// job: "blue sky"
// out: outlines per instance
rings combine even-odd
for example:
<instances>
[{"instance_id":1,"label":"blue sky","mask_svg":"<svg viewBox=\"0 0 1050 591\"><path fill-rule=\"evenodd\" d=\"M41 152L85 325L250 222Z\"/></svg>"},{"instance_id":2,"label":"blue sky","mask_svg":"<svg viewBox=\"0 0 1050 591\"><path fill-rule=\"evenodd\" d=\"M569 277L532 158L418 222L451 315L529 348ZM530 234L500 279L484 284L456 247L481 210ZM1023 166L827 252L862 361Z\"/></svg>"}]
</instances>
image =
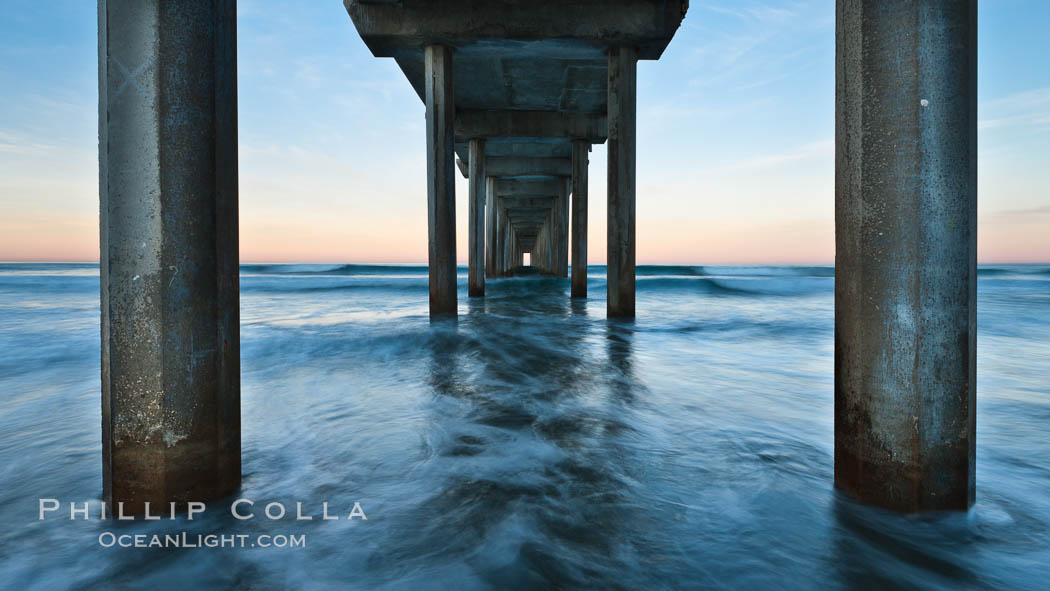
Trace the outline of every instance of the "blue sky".
<instances>
[{"instance_id":1,"label":"blue sky","mask_svg":"<svg viewBox=\"0 0 1050 591\"><path fill-rule=\"evenodd\" d=\"M660 61L639 64L638 161L638 255L641 262L829 262L833 260L834 103L834 2L830 0L787 2L694 2L684 23ZM373 58L359 39L339 0L288 2L241 0L239 4L240 151L242 260L423 262L426 257L424 108L392 60ZM0 260L94 260L98 257L96 3L83 0L6 0L0 31ZM1050 2L1031 0L983 0L979 15L979 194L981 259L987 261L1050 260ZM604 259L604 146L596 146L591 158L591 262ZM466 260L466 183L460 178L457 195L459 259Z\"/></svg>"}]
</instances>

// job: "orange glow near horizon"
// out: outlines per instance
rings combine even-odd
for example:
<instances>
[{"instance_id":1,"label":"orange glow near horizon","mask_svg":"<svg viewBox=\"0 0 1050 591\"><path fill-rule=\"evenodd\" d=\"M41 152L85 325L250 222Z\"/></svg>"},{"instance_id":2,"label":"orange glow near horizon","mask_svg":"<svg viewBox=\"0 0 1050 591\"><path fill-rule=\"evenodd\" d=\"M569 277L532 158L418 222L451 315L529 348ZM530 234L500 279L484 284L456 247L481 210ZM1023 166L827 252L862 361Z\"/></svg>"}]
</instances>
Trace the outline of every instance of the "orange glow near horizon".
<instances>
[{"instance_id":1,"label":"orange glow near horizon","mask_svg":"<svg viewBox=\"0 0 1050 591\"><path fill-rule=\"evenodd\" d=\"M749 224L746 220L710 220L703 227L689 219L638 220L638 264L834 264L834 229L831 220ZM425 221L406 224L391 220L357 224L352 230L338 224L306 224L293 220L251 220L243 220L240 237L242 263L403 263L422 264L427 261ZM99 255L97 220L58 221L43 219L0 222L0 261L49 262L85 261L97 263ZM1050 236L1042 219L1001 223L993 218L979 225L979 262L983 264L1027 264L1050 263ZM591 264L605 264L605 224L591 224L588 249ZM461 224L457 233L458 263L466 264L466 228Z\"/></svg>"}]
</instances>

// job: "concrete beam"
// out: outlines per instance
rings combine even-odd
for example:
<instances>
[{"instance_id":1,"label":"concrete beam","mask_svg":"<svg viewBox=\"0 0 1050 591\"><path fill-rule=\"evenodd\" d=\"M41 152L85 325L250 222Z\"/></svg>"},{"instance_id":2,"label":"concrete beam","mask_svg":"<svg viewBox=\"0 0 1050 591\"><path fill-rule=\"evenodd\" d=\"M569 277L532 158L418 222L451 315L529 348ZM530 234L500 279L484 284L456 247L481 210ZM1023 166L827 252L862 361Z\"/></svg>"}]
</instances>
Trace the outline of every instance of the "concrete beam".
<instances>
[{"instance_id":1,"label":"concrete beam","mask_svg":"<svg viewBox=\"0 0 1050 591\"><path fill-rule=\"evenodd\" d=\"M525 158L556 158L571 159L572 138L487 138L486 154L488 158L502 157ZM468 146L465 140L457 141L457 155L466 162L469 160Z\"/></svg>"},{"instance_id":2,"label":"concrete beam","mask_svg":"<svg viewBox=\"0 0 1050 591\"><path fill-rule=\"evenodd\" d=\"M430 0L405 0L396 4L354 0L344 0L344 4L363 40L376 57L393 57L406 50L420 49L429 42L462 48L477 44L490 50L495 43L513 41L519 50L523 42L542 43L572 51L579 55L599 54L608 47L622 45L638 46L641 59L658 59L678 28L688 8L688 0L576 0L572 2L561 0L539 0L527 2L508 0L462 0L455 2L434 2Z\"/></svg>"},{"instance_id":3,"label":"concrete beam","mask_svg":"<svg viewBox=\"0 0 1050 591\"><path fill-rule=\"evenodd\" d=\"M523 207L545 209L549 209L553 208L556 198L554 197L535 197L508 195L498 197L500 205L504 207Z\"/></svg>"},{"instance_id":4,"label":"concrete beam","mask_svg":"<svg viewBox=\"0 0 1050 591\"><path fill-rule=\"evenodd\" d=\"M561 111L529 111L509 110L460 110L456 118L456 136L462 140L473 138L556 138L586 139L592 143L603 143L607 136L607 126L606 117L601 114L565 112Z\"/></svg>"},{"instance_id":5,"label":"concrete beam","mask_svg":"<svg viewBox=\"0 0 1050 591\"><path fill-rule=\"evenodd\" d=\"M548 177L563 176L570 176L572 172L572 158L517 157L507 156L493 157L486 158L486 175L494 177L529 177L544 176ZM457 165L465 178L469 178L468 159L457 159Z\"/></svg>"},{"instance_id":6,"label":"concrete beam","mask_svg":"<svg viewBox=\"0 0 1050 591\"><path fill-rule=\"evenodd\" d=\"M548 215L551 213L552 209L548 207L534 207L526 205L523 206L515 205L512 201L510 205L503 204L505 210L510 214L514 213L534 215Z\"/></svg>"},{"instance_id":7,"label":"concrete beam","mask_svg":"<svg viewBox=\"0 0 1050 591\"><path fill-rule=\"evenodd\" d=\"M899 511L967 510L975 502L976 321L977 299L977 1L937 2L884 2L875 0L837 2L836 59L835 485L860 501Z\"/></svg>"},{"instance_id":8,"label":"concrete beam","mask_svg":"<svg viewBox=\"0 0 1050 591\"><path fill-rule=\"evenodd\" d=\"M524 207L518 208L514 207L505 208L508 216L546 218L544 217L551 215L551 210L543 208L532 208Z\"/></svg>"},{"instance_id":9,"label":"concrete beam","mask_svg":"<svg viewBox=\"0 0 1050 591\"><path fill-rule=\"evenodd\" d=\"M497 179L495 183L495 192L498 197L511 196L555 197L563 191L564 182L559 180L527 180L505 179Z\"/></svg>"},{"instance_id":10,"label":"concrete beam","mask_svg":"<svg viewBox=\"0 0 1050 591\"><path fill-rule=\"evenodd\" d=\"M572 159L555 159L555 157L497 156L489 156L485 161L485 172L490 176L568 176L572 174ZM460 158L456 163L464 177L469 177L467 167L469 159L465 162Z\"/></svg>"},{"instance_id":11,"label":"concrete beam","mask_svg":"<svg viewBox=\"0 0 1050 591\"><path fill-rule=\"evenodd\" d=\"M425 89L426 123L429 255L430 316L457 314L457 290L455 220L455 172L454 129L455 103L453 94L452 49L441 45L428 45L425 50L426 85Z\"/></svg>"},{"instance_id":12,"label":"concrete beam","mask_svg":"<svg viewBox=\"0 0 1050 591\"><path fill-rule=\"evenodd\" d=\"M525 214L508 214L508 217L511 223L516 227L522 224L541 224L546 220L545 216L532 216Z\"/></svg>"},{"instance_id":13,"label":"concrete beam","mask_svg":"<svg viewBox=\"0 0 1050 591\"><path fill-rule=\"evenodd\" d=\"M489 157L486 162L486 168L490 176L501 177L532 176L568 176L572 174L572 158L541 158Z\"/></svg>"},{"instance_id":14,"label":"concrete beam","mask_svg":"<svg viewBox=\"0 0 1050 591\"><path fill-rule=\"evenodd\" d=\"M233 0L158 2L102 0L99 4L99 117L102 440L103 499L111 508L122 502L125 514L142 514L150 502L153 513L163 512L170 502L207 501L234 493L241 482L240 419L236 5Z\"/></svg>"}]
</instances>

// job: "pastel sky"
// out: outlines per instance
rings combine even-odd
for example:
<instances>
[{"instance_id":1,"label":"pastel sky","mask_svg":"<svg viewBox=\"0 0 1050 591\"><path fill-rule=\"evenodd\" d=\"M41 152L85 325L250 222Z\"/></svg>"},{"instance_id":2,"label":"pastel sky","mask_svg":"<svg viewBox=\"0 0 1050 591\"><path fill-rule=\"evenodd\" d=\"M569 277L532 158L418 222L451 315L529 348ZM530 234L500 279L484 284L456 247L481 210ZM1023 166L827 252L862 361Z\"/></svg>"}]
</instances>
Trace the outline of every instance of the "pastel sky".
<instances>
[{"instance_id":1,"label":"pastel sky","mask_svg":"<svg viewBox=\"0 0 1050 591\"><path fill-rule=\"evenodd\" d=\"M680 30L660 61L639 63L637 259L650 263L830 263L834 257L834 0L694 2ZM373 58L358 37L340 1L239 0L240 167L241 254L243 261L362 262L426 262L424 107L392 60ZM96 3L89 0L6 0L0 27L0 260L98 260ZM979 255L982 262L1050 262L1050 3L1043 0L981 0L979 16ZM597 145L591 157L590 262L605 262L605 148ZM458 258L466 261L466 182L460 177L457 184Z\"/></svg>"}]
</instances>

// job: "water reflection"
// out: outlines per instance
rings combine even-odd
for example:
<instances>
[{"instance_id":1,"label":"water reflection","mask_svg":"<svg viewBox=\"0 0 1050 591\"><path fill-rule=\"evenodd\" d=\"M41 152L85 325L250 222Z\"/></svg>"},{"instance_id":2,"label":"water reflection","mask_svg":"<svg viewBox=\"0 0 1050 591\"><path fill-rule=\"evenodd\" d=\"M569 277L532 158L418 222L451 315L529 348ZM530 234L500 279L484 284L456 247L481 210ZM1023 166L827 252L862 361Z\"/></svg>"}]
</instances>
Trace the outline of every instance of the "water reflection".
<instances>
[{"instance_id":1,"label":"water reflection","mask_svg":"<svg viewBox=\"0 0 1050 591\"><path fill-rule=\"evenodd\" d=\"M832 498L833 530L833 555L832 566L844 588L858 590L897 589L902 578L911 581L919 588L996 588L968 565L975 563L973 515L947 513L936 515L902 515L858 504L837 490Z\"/></svg>"},{"instance_id":2,"label":"water reflection","mask_svg":"<svg viewBox=\"0 0 1050 591\"><path fill-rule=\"evenodd\" d=\"M609 362L612 370L609 374L614 391L622 401L629 403L633 401L634 383L632 356L633 322L628 320L609 319L607 325L606 339Z\"/></svg>"},{"instance_id":3,"label":"water reflection","mask_svg":"<svg viewBox=\"0 0 1050 591\"><path fill-rule=\"evenodd\" d=\"M644 541L650 530L639 510L643 503L638 487L645 465L637 456L630 404L634 400L630 325L587 317L586 302L571 301L564 279L490 282L485 304L468 303L468 313L456 328L434 324L429 333L429 370L426 377L433 395L424 440L432 450L421 474L435 484L431 493L391 528L391 539L368 562L372 570L405 574L430 563L471 562L485 583L501 588L581 586L596 580L610 580L640 548L650 551L654 545Z\"/></svg>"}]
</instances>

